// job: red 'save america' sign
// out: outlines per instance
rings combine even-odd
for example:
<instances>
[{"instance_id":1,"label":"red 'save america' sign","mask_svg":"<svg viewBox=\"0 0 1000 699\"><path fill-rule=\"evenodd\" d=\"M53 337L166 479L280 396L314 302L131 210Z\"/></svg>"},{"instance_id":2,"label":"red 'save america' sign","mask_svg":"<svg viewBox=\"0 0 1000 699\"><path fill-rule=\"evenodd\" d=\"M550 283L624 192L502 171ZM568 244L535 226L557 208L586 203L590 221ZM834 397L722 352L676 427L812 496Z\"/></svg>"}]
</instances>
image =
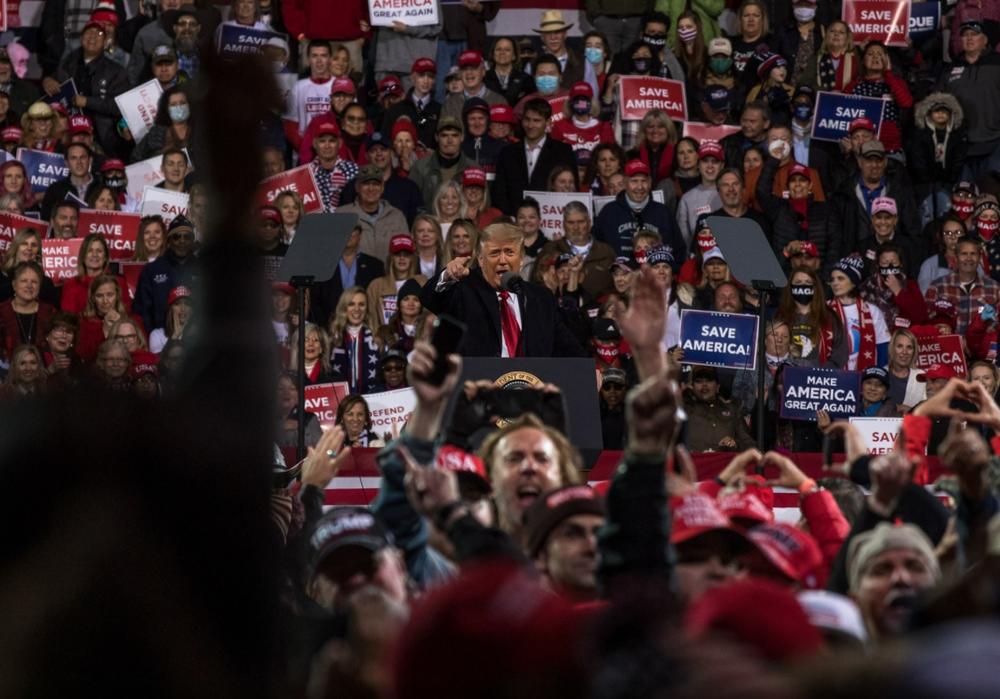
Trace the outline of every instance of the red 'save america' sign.
<instances>
[{"instance_id":1,"label":"red 'save america' sign","mask_svg":"<svg viewBox=\"0 0 1000 699\"><path fill-rule=\"evenodd\" d=\"M684 82L657 77L637 76L622 76L619 85L619 110L620 118L625 121L641 120L651 109L663 110L673 121L687 121L687 109Z\"/></svg>"}]
</instances>

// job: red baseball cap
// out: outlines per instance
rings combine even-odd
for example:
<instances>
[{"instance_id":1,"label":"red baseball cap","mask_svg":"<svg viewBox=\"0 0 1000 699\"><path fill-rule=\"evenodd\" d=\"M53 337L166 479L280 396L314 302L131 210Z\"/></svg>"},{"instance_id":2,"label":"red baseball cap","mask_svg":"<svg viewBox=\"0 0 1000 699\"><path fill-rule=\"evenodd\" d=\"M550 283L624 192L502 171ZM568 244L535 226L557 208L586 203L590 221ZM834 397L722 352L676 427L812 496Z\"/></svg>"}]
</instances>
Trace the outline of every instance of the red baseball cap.
<instances>
[{"instance_id":1,"label":"red baseball cap","mask_svg":"<svg viewBox=\"0 0 1000 699\"><path fill-rule=\"evenodd\" d=\"M378 90L380 94L384 96L395 93L398 94L403 94L404 92L402 84L398 77L390 75L382 79L378 84Z\"/></svg>"},{"instance_id":2,"label":"red baseball cap","mask_svg":"<svg viewBox=\"0 0 1000 699\"><path fill-rule=\"evenodd\" d=\"M115 158L109 158L103 162L99 169L99 173L105 173L111 171L123 171L127 168L125 164L122 160Z\"/></svg>"},{"instance_id":3,"label":"red baseball cap","mask_svg":"<svg viewBox=\"0 0 1000 699\"><path fill-rule=\"evenodd\" d=\"M275 206L260 206L257 213L260 220L268 220L276 222L280 226L282 222L281 215L279 211Z\"/></svg>"},{"instance_id":4,"label":"red baseball cap","mask_svg":"<svg viewBox=\"0 0 1000 699\"><path fill-rule=\"evenodd\" d=\"M341 77L334 80L331 87L331 95L340 93L353 95L356 94L356 87L353 81L345 77Z\"/></svg>"},{"instance_id":5,"label":"red baseball cap","mask_svg":"<svg viewBox=\"0 0 1000 699\"><path fill-rule=\"evenodd\" d=\"M495 105L490 108L490 121L494 123L504 123L514 125L517 123L515 113L512 107L508 105Z\"/></svg>"},{"instance_id":6,"label":"red baseball cap","mask_svg":"<svg viewBox=\"0 0 1000 699\"><path fill-rule=\"evenodd\" d=\"M330 135L339 138L340 136L340 131L338 126L332 122L324 122L319 124L314 135L314 139L317 139L322 136Z\"/></svg>"},{"instance_id":7,"label":"red baseball cap","mask_svg":"<svg viewBox=\"0 0 1000 699\"><path fill-rule=\"evenodd\" d=\"M436 74L437 70L435 61L429 58L424 57L422 58L418 58L413 64L411 68L411 73L432 73Z\"/></svg>"},{"instance_id":8,"label":"red baseball cap","mask_svg":"<svg viewBox=\"0 0 1000 699\"><path fill-rule=\"evenodd\" d=\"M863 129L870 131L874 134L877 130L871 120L865 117L860 117L850 122L849 129L849 134L853 134L857 130Z\"/></svg>"},{"instance_id":9,"label":"red baseball cap","mask_svg":"<svg viewBox=\"0 0 1000 699\"><path fill-rule=\"evenodd\" d=\"M934 380L943 379L947 380L958 376L953 367L948 365L936 364L932 364L922 373L918 374L916 378L918 382L926 382Z\"/></svg>"},{"instance_id":10,"label":"red baseball cap","mask_svg":"<svg viewBox=\"0 0 1000 699\"><path fill-rule=\"evenodd\" d=\"M81 32L81 34L92 28L98 29L100 31L104 32L104 27L101 22L96 20L92 17L84 26Z\"/></svg>"},{"instance_id":11,"label":"red baseball cap","mask_svg":"<svg viewBox=\"0 0 1000 699\"><path fill-rule=\"evenodd\" d=\"M415 248L413 240L408 234L399 234L391 237L389 248L390 254L395 254L403 251L414 252Z\"/></svg>"},{"instance_id":12,"label":"red baseball cap","mask_svg":"<svg viewBox=\"0 0 1000 699\"><path fill-rule=\"evenodd\" d=\"M483 56L479 51L473 50L462 51L459 57L458 64L459 68L474 67L480 67L483 63Z\"/></svg>"},{"instance_id":13,"label":"red baseball cap","mask_svg":"<svg viewBox=\"0 0 1000 699\"><path fill-rule=\"evenodd\" d=\"M815 258L820 258L819 252L817 246L813 242L809 241L801 242L800 249L801 253L809 256Z\"/></svg>"},{"instance_id":14,"label":"red baseball cap","mask_svg":"<svg viewBox=\"0 0 1000 699\"><path fill-rule=\"evenodd\" d=\"M183 285L180 285L175 287L169 292L167 300L168 307L176 301L183 298L188 298L192 296L191 290L187 287Z\"/></svg>"},{"instance_id":15,"label":"red baseball cap","mask_svg":"<svg viewBox=\"0 0 1000 699\"><path fill-rule=\"evenodd\" d=\"M631 177L637 175L643 175L650 176L650 168L646 163L638 159L634 159L627 162L625 168L625 173L626 177Z\"/></svg>"},{"instance_id":16,"label":"red baseball cap","mask_svg":"<svg viewBox=\"0 0 1000 699\"><path fill-rule=\"evenodd\" d=\"M158 368L155 354L149 353L152 357L152 360L144 356L141 360L133 356L133 363L131 367L132 378L137 379L147 374L151 374L154 378L158 377Z\"/></svg>"},{"instance_id":17,"label":"red baseball cap","mask_svg":"<svg viewBox=\"0 0 1000 699\"><path fill-rule=\"evenodd\" d=\"M720 143L716 140L709 139L701 142L698 151L698 158L713 157L721 161L724 160L724 152Z\"/></svg>"},{"instance_id":18,"label":"red baseball cap","mask_svg":"<svg viewBox=\"0 0 1000 699\"><path fill-rule=\"evenodd\" d=\"M811 180L810 170L807 166L797 163L796 163L789 169L788 180L795 176L799 176Z\"/></svg>"},{"instance_id":19,"label":"red baseball cap","mask_svg":"<svg viewBox=\"0 0 1000 699\"><path fill-rule=\"evenodd\" d=\"M464 473L476 478L478 483L484 487L487 492L492 492L492 487L488 477L484 463L480 458L458 447L445 444L438 450L436 461L437 468L454 472L458 474Z\"/></svg>"},{"instance_id":20,"label":"red baseball cap","mask_svg":"<svg viewBox=\"0 0 1000 699\"><path fill-rule=\"evenodd\" d=\"M23 132L19 127L13 126L9 126L0 131L0 137L3 143L16 142L20 142L23 137Z\"/></svg>"},{"instance_id":21,"label":"red baseball cap","mask_svg":"<svg viewBox=\"0 0 1000 699\"><path fill-rule=\"evenodd\" d=\"M286 282L272 282L272 291L282 292L283 293L294 296L296 293L296 289L290 284Z\"/></svg>"},{"instance_id":22,"label":"red baseball cap","mask_svg":"<svg viewBox=\"0 0 1000 699\"><path fill-rule=\"evenodd\" d=\"M809 589L822 589L826 582L826 574L822 552L814 538L809 534L790 524L782 522L758 525L748 531L747 537L772 565L780 571L783 575Z\"/></svg>"},{"instance_id":23,"label":"red baseball cap","mask_svg":"<svg viewBox=\"0 0 1000 699\"><path fill-rule=\"evenodd\" d=\"M486 182L487 180L485 171L479 168L468 168L462 172L462 187L468 187L472 186L479 187L486 187Z\"/></svg>"},{"instance_id":24,"label":"red baseball cap","mask_svg":"<svg viewBox=\"0 0 1000 699\"><path fill-rule=\"evenodd\" d=\"M589 83L581 81L576 83L572 86L570 94L571 98L581 97L585 97L589 99L592 99L594 95L593 88Z\"/></svg>"},{"instance_id":25,"label":"red baseball cap","mask_svg":"<svg viewBox=\"0 0 1000 699\"><path fill-rule=\"evenodd\" d=\"M69 125L69 132L71 135L81 133L93 134L93 125L89 117L81 114L76 114L71 117Z\"/></svg>"},{"instance_id":26,"label":"red baseball cap","mask_svg":"<svg viewBox=\"0 0 1000 699\"><path fill-rule=\"evenodd\" d=\"M715 499L699 492L695 492L684 496L671 498L670 507L672 516L671 543L677 545L702 534L714 531L733 531L732 523L727 516L723 513Z\"/></svg>"},{"instance_id":27,"label":"red baseball cap","mask_svg":"<svg viewBox=\"0 0 1000 699\"><path fill-rule=\"evenodd\" d=\"M751 526L755 524L772 522L774 518L773 511L765 505L757 495L749 491L734 491L720 493L718 499L720 510L732 521L742 520L741 524Z\"/></svg>"}]
</instances>

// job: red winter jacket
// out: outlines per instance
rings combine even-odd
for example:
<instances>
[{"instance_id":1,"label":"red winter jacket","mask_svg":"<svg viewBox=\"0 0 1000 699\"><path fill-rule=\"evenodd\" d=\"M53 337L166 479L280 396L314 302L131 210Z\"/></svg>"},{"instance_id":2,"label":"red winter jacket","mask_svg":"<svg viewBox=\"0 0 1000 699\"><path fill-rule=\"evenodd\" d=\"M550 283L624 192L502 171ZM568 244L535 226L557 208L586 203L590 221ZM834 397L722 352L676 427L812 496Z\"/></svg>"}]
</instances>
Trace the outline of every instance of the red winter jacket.
<instances>
[{"instance_id":1,"label":"red winter jacket","mask_svg":"<svg viewBox=\"0 0 1000 699\"><path fill-rule=\"evenodd\" d=\"M287 29L293 39L304 35L308 39L317 38L344 41L356 40L366 35L361 31L360 22L369 22L367 3L363 0L285 0L282 5L282 15Z\"/></svg>"},{"instance_id":2,"label":"red winter jacket","mask_svg":"<svg viewBox=\"0 0 1000 699\"><path fill-rule=\"evenodd\" d=\"M66 281L63 287L60 302L61 310L72 313L81 313L85 310L89 296L89 290L93 277L87 276L81 277L77 276ZM131 310L132 300L125 278L119 275L115 275L116 281L118 282L121 300L127 310Z\"/></svg>"},{"instance_id":3,"label":"red winter jacket","mask_svg":"<svg viewBox=\"0 0 1000 699\"><path fill-rule=\"evenodd\" d=\"M828 572L832 567L838 553L849 534L851 527L837 505L831 493L825 490L817 490L803 496L800 501L800 510L808 525L809 531L821 549Z\"/></svg>"}]
</instances>

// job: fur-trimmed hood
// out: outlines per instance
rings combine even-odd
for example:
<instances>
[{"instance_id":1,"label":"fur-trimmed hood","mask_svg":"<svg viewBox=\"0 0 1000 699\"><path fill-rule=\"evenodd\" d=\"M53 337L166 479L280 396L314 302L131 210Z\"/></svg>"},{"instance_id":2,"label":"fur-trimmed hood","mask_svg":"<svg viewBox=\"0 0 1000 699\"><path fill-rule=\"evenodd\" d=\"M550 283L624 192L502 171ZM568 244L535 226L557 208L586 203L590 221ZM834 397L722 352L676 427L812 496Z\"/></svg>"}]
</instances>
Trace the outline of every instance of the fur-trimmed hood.
<instances>
[{"instance_id":1,"label":"fur-trimmed hood","mask_svg":"<svg viewBox=\"0 0 1000 699\"><path fill-rule=\"evenodd\" d=\"M958 129L962 125L964 118L964 112L958 101L953 95L942 92L933 92L917 104L914 111L915 124L919 128L928 128L927 119L934 105L942 105L948 108L951 114L950 130Z\"/></svg>"}]
</instances>

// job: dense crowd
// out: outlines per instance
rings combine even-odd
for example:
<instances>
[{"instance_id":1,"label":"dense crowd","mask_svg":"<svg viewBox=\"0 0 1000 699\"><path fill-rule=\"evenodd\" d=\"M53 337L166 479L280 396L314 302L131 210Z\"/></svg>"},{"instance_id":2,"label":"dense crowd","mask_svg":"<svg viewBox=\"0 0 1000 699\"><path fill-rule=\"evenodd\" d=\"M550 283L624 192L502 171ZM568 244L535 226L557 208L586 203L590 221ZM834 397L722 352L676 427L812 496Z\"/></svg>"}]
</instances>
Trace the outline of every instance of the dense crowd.
<instances>
[{"instance_id":1,"label":"dense crowd","mask_svg":"<svg viewBox=\"0 0 1000 699\"><path fill-rule=\"evenodd\" d=\"M201 75L230 29L264 37L260 49L285 103L261 120L257 134L263 183L288 182L251 205L261 293L270 293L277 387L272 408L275 454L271 523L282 561L282 611L298 630L282 643L281 686L316 697L807 696L993 696L1000 688L988 660L997 653L1000 480L997 345L1000 297L1000 4L983 0L942 3L940 28L903 44L855 40L838 1L583 0L581 40L561 10L543 10L528 36L490 36L502 0L437 1L438 24L374 26L361 0L234 0L222 11L209 1L48 0L35 47L12 40L0 49L0 247L0 398L7 404L106 388L156 406L174 399L198 333L214 201L198 147ZM624 454L611 480L587 486L584 459L565 434L576 410L552 383L535 386L517 414L499 410L493 379L458 383L466 357L592 359L573 381L596 382L603 447ZM687 363L680 317L686 310L761 316L763 394L753 369ZM332 278L299 288L276 278L278 267L313 212L355 215ZM764 296L734 274L712 229L717 216L758 228L786 278L776 294ZM788 375L801 368L854 372L860 391L851 415L786 413ZM371 506L325 508L325 488L350 464L357 447L378 447L379 491ZM664 77L683 84L686 123L655 107L636 120L622 108L623 77ZM833 93L883 99L882 119L852 118L839 141L814 137L818 95ZM278 455L296 444L301 382L343 385L333 426L304 416L309 456L293 467ZM409 387L415 406L400 437L374 430L367 395ZM140 214L127 257L79 223L92 210ZM153 81L159 94L155 119L138 139L115 98ZM870 456L854 417L902 418L894 451ZM442 315L461 321L465 333L455 355L440 356L432 341ZM75 275L57 276L45 241L80 242ZM68 177L45 182L31 169L35 152L63 155ZM957 334L961 357L925 365L921 345ZM846 455L811 475L795 454L825 450ZM697 471L690 453L733 452L718 474ZM183 202L179 210L151 213L146 184ZM38 80L25 77L29 51L42 69Z\"/></svg>"}]
</instances>

